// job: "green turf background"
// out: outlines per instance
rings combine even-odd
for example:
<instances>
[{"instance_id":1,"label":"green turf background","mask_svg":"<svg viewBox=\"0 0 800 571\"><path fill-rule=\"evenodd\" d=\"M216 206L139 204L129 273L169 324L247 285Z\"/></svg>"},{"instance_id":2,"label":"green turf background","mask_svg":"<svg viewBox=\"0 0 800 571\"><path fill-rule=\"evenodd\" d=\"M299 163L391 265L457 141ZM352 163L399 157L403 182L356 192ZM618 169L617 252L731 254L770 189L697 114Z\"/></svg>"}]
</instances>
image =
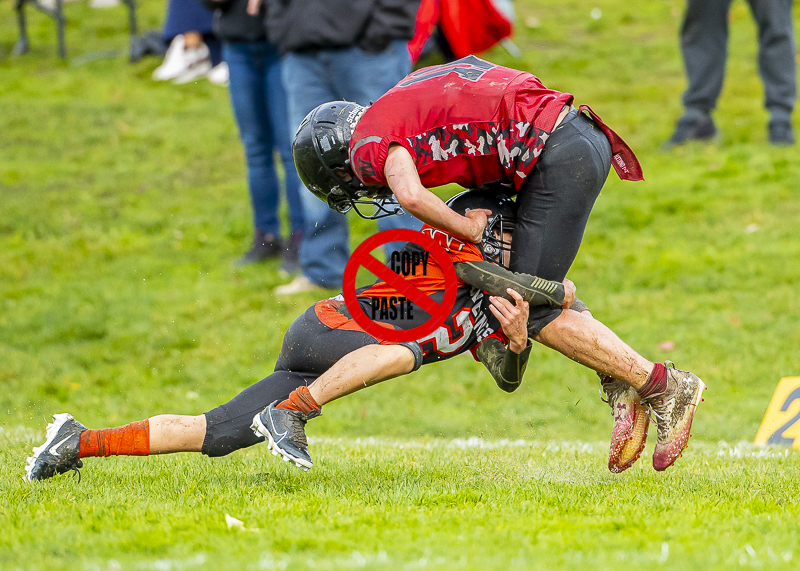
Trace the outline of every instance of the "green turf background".
<instances>
[{"instance_id":1,"label":"green turf background","mask_svg":"<svg viewBox=\"0 0 800 571\"><path fill-rule=\"evenodd\" d=\"M371 559L363 565L397 568L443 557L440 568L513 568L512 559L549 566L618 565L616 537L647 564L659 565L664 529L675 522L683 565L768 564L760 546L754 559L745 547L773 533L745 498L760 495L780 524L773 553L798 552L796 459L755 458L745 465L715 456L717 441L752 441L775 386L782 376L800 375L800 237L800 157L797 148L776 149L766 144L766 121L756 66L755 25L744 2L734 2L726 85L715 116L723 138L716 144L661 150L680 111L680 94L685 85L676 37L684 2L645 0L631 4L602 0L517 3L519 61L497 48L487 58L534 72L550 87L570 92L593 107L639 154L647 181L623 184L612 173L591 217L581 252L569 276L597 316L649 359L669 360L700 375L710 387L694 428L694 440L709 448L662 480L643 468L621 482L604 473L602 446L558 461L527 477L525 453L514 451L512 468L483 451L472 452L476 462L494 462L525 498L515 501L488 472L473 472L473 464L451 451L421 456L375 451L365 474L355 437L373 435L399 439L474 437L559 441L605 441L610 423L593 374L545 348L535 347L523 388L507 396L469 356L434 366L333 404L308 432L315 436L346 437L344 444L321 444L320 460L329 464L309 481L275 467L260 449L221 462L183 458L95 462L78 488L66 479L37 488L19 483L23 458L52 413L70 411L91 427L125 423L158 413L200 413L218 404L271 371L284 330L318 295L278 299L269 293L280 282L277 263L235 270L232 263L247 247L251 226L243 157L225 90L203 81L179 87L150 81L156 59L128 65L125 9L91 10L83 3L67 4L69 62L57 61L53 24L28 9L33 50L27 57L10 58L16 32L11 1L0 2L0 415L4 533L0 543L0 567L38 567L31 549L48 549L48 563L61 567L78 556L86 566L131 565L256 565L270 553L266 568L305 565L304 551L336 568L354 568L352 534L368 536L369 554L387 553L389 563ZM455 514L428 501L441 487L479 495L526 530L555 509L547 494L557 495L557 539L528 545L529 551L482 555L513 538L487 532L472 551L461 548L455 528L438 533L438 521L482 522L481 500L455 500ZM255 518L268 514L276 526L251 554L244 539L229 542L218 517L226 510ZM439 514L433 520L382 515L392 480L399 483L398 505ZM163 18L163 3L142 2L141 29L157 28ZM375 230L374 225L353 219L353 245ZM341 479L368 490L351 496L327 485ZM341 512L352 509L368 514L340 529ZM581 562L568 556L578 540L588 542ZM310 547L295 543L298 528L303 537L326 536ZM175 513L183 515L186 532L171 533ZM615 511L605 494L618 494L627 507ZM396 531L382 538L365 531L385 525ZM714 504L708 498L729 485L733 491ZM61 539L57 548L43 542L50 532ZM328 540L345 546L334 559ZM595 6L603 10L598 21L589 16Z\"/></svg>"}]
</instances>

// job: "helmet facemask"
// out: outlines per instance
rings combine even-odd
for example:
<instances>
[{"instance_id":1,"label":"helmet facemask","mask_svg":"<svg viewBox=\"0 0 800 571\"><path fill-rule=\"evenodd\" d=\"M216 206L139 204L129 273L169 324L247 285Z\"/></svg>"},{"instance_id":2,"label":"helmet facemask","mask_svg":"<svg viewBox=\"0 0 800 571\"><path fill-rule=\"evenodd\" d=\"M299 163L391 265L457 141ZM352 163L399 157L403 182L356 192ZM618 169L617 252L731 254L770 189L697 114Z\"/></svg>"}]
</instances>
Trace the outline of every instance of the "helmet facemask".
<instances>
[{"instance_id":1,"label":"helmet facemask","mask_svg":"<svg viewBox=\"0 0 800 571\"><path fill-rule=\"evenodd\" d=\"M505 234L513 234L515 227L515 220L507 218L498 213L488 216L487 226L486 224L481 242L481 249L484 255L485 260L496 264L508 270L508 266L505 261L505 252L511 253L511 238L505 240Z\"/></svg>"},{"instance_id":2,"label":"helmet facemask","mask_svg":"<svg viewBox=\"0 0 800 571\"><path fill-rule=\"evenodd\" d=\"M373 188L367 187L361 183L350 170L348 175L349 161L346 161L346 169L337 169L334 175L343 182L333 187L328 194L327 201L329 207L343 214L348 212L352 209L362 218L370 220L379 219L388 216L405 214L405 212L399 205L396 198L388 187ZM360 205L367 205L375 207L373 211L362 212Z\"/></svg>"},{"instance_id":3,"label":"helmet facemask","mask_svg":"<svg viewBox=\"0 0 800 571\"><path fill-rule=\"evenodd\" d=\"M348 211L352 208L360 217L370 220L374 220L393 215L403 215L405 212L398 202L394 195L388 187L373 188L363 187L354 193L356 197L345 197L342 205L345 209L344 212ZM363 212L360 207L369 206L375 207L372 211ZM342 212L336 205L332 207Z\"/></svg>"},{"instance_id":4,"label":"helmet facemask","mask_svg":"<svg viewBox=\"0 0 800 571\"><path fill-rule=\"evenodd\" d=\"M516 221L516 205L501 185L495 184L476 189L467 190L449 199L446 204L457 213L463 216L473 209L485 209L490 211L481 239L480 248L485 260L491 262L508 269L508 264L505 259L507 254L511 253L511 236L505 237L514 233Z\"/></svg>"}]
</instances>

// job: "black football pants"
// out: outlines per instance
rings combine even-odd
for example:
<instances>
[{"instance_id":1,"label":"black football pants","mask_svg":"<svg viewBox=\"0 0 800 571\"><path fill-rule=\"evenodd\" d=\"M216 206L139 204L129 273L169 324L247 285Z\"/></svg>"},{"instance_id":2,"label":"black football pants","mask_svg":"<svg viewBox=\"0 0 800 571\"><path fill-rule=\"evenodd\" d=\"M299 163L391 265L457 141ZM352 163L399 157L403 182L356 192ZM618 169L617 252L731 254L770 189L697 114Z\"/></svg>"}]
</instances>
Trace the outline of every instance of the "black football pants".
<instances>
[{"instance_id":1,"label":"black football pants","mask_svg":"<svg viewBox=\"0 0 800 571\"><path fill-rule=\"evenodd\" d=\"M280 353L273 373L240 393L228 402L206 413L207 427L206 435L202 448L203 453L211 457L227 455L232 452L261 442L263 438L255 435L250 427L255 415L276 400L282 401L295 389L302 385L308 385L345 355L364 346L377 343L375 338L362 331L333 329L320 322L313 305L291 325L284 337Z\"/></svg>"},{"instance_id":2,"label":"black football pants","mask_svg":"<svg viewBox=\"0 0 800 571\"><path fill-rule=\"evenodd\" d=\"M255 435L250 427L255 416L271 403L286 399L292 391L302 385L309 385L344 356L362 347L380 343L376 338L362 330L352 319L343 302L324 300L307 309L289 328L285 334L275 368L272 374L244 390L228 402L206 413L207 429L201 451L208 456L223 456L235 451L261 442L263 438ZM414 371L422 365L422 351L416 342L398 343L407 347L414 353L415 362Z\"/></svg>"},{"instance_id":3,"label":"black football pants","mask_svg":"<svg viewBox=\"0 0 800 571\"><path fill-rule=\"evenodd\" d=\"M590 213L610 170L611 162L611 147L606 137L589 117L572 110L548 138L542 153L519 193L516 229L512 241L510 269L555 281L563 281L578 252ZM530 308L528 327L530 336L534 337L560 314L560 310L541 306Z\"/></svg>"}]
</instances>

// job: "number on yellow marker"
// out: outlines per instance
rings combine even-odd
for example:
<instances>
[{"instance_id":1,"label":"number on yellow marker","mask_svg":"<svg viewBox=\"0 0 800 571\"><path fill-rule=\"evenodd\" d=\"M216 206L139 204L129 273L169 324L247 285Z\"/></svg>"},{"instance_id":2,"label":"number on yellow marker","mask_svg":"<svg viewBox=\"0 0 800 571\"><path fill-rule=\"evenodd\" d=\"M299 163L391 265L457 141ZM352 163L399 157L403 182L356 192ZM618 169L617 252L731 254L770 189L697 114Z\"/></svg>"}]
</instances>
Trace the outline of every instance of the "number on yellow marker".
<instances>
[{"instance_id":1,"label":"number on yellow marker","mask_svg":"<svg viewBox=\"0 0 800 571\"><path fill-rule=\"evenodd\" d=\"M755 440L755 444L783 445L790 446L800 450L800 377L786 377L781 379L771 400Z\"/></svg>"}]
</instances>

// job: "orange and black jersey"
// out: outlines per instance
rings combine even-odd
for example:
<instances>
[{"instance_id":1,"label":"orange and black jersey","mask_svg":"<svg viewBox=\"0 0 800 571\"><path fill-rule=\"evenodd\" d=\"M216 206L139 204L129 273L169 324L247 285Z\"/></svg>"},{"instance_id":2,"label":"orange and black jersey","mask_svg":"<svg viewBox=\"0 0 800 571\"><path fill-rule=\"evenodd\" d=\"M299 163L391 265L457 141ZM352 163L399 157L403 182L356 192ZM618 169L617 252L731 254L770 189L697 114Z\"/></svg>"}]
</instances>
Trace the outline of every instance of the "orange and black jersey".
<instances>
[{"instance_id":1,"label":"orange and black jersey","mask_svg":"<svg viewBox=\"0 0 800 571\"><path fill-rule=\"evenodd\" d=\"M423 352L423 364L439 361L467 351L473 351L485 337L494 336L507 343L507 339L503 334L499 323L489 309L489 296L479 289L456 277L456 298L453 308L442 325L429 335L417 340ZM398 329L410 329L426 323L431 315L421 308L406 300L390 285L380 281L357 290L358 299L366 315L375 321L390 324ZM399 253L398 260L425 260L413 269L405 279L437 303L442 303L447 282L440 265L418 245L409 243ZM421 230L444 248L455 265L460 262L483 261L483 254L475 244L459 240L442 231L426 225Z\"/></svg>"}]
</instances>

